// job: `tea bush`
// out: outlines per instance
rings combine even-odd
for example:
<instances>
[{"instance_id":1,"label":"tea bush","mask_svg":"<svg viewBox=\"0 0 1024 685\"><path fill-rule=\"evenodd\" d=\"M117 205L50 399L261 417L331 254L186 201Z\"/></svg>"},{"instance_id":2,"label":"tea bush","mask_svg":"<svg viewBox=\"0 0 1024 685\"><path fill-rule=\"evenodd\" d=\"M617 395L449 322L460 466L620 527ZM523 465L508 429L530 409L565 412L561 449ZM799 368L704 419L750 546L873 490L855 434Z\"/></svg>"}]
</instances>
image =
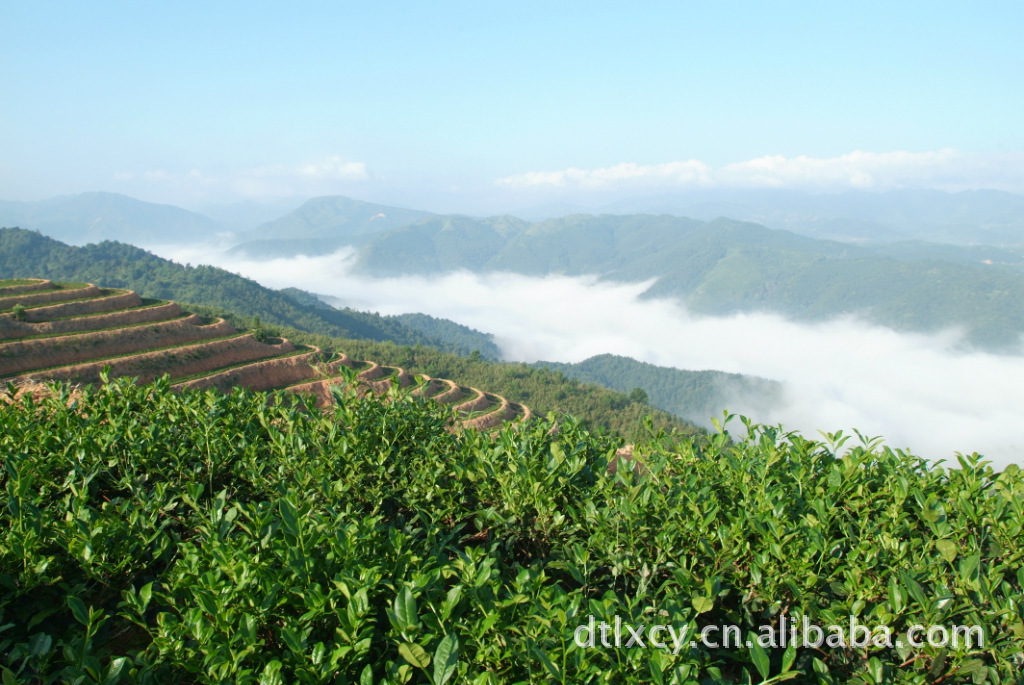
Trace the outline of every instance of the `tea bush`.
<instances>
[{"instance_id":1,"label":"tea bush","mask_svg":"<svg viewBox=\"0 0 1024 685\"><path fill-rule=\"evenodd\" d=\"M160 683L714 683L745 682L882 683L1022 682L1024 478L1015 466L998 473L972 455L949 470L865 439L838 458L845 436L818 441L753 423L707 437L654 434L634 448L637 466L613 462L621 441L567 419L507 427L496 433L455 432L447 411L397 391L383 402L339 390L339 406L324 412L260 393L171 392L166 379L146 387L119 380L89 391L55 385L52 398L23 399L0 410L0 446L4 455L0 508L0 648L3 682ZM984 627L987 643L981 649L879 646L836 648L709 647L684 644L680 650L580 647L574 631L590 619L697 629L710 625L737 625L745 636L787 618L843 625L851 615L867 626L886 624L898 635L914 624L975 624Z\"/></svg>"}]
</instances>

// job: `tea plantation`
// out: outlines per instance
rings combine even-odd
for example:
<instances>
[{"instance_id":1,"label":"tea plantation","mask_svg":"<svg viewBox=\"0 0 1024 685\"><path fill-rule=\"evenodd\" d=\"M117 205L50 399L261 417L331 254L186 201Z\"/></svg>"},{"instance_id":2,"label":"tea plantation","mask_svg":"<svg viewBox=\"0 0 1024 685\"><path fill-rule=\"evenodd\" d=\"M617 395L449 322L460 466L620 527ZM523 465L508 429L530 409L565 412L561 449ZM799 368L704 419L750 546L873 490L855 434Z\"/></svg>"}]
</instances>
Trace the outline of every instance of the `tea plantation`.
<instances>
[{"instance_id":1,"label":"tea plantation","mask_svg":"<svg viewBox=\"0 0 1024 685\"><path fill-rule=\"evenodd\" d=\"M1024 477L1015 465L998 474L974 456L946 469L863 438L857 446L839 434L820 441L733 419L711 436L650 435L633 448L634 461L615 460L621 441L566 419L505 426L495 432L453 429L452 411L396 389L382 400L335 386L336 406L304 408L297 396L253 392L173 391L167 378L142 387L122 379L84 390L62 386L0 406L0 447L4 456L0 500L0 668L3 683L659 683L1022 683L1024 627ZM787 621L846 626L852 615L861 625L889 627L900 644L780 646L763 645L758 635ZM687 641L656 648L644 632L642 645L616 646L611 632L585 647L587 622L615 624L689 630ZM985 645L911 646L906 631L916 626L981 626ZM695 639L702 628L735 625L751 646L714 647Z\"/></svg>"}]
</instances>

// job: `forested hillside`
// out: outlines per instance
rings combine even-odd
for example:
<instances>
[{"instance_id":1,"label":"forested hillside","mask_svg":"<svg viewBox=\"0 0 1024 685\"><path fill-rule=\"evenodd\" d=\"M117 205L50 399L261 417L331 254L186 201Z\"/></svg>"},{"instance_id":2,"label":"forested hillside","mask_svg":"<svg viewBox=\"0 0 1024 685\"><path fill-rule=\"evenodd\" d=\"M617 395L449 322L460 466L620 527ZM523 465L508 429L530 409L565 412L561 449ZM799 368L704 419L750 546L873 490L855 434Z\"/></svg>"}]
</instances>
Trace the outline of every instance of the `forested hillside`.
<instances>
[{"instance_id":1,"label":"forested hillside","mask_svg":"<svg viewBox=\"0 0 1024 685\"><path fill-rule=\"evenodd\" d=\"M534 367L551 369L585 382L594 383L629 394L636 388L641 388L652 406L700 424L706 424L710 418L720 416L723 410L732 409L730 401L744 400L747 405L759 405L765 408L781 400L782 386L778 382L754 377L717 371L692 371L658 366L618 355L602 354L577 363L537 362Z\"/></svg>"},{"instance_id":2,"label":"forested hillside","mask_svg":"<svg viewBox=\"0 0 1024 685\"><path fill-rule=\"evenodd\" d=\"M618 214L647 213L666 213L706 220L722 217L753 222L818 238L856 242L925 241L961 246L975 245L1024 246L1024 195L987 189L946 192L933 189L910 188L894 189L883 192L856 190L834 193L813 193L790 189L733 189L694 190L657 197L618 201L604 207L602 211Z\"/></svg>"},{"instance_id":3,"label":"forested hillside","mask_svg":"<svg viewBox=\"0 0 1024 685\"><path fill-rule=\"evenodd\" d=\"M244 243L231 249L228 253L251 258L260 258L329 253L345 245L361 244L371 239L373 234L384 232L432 216L429 212L393 207L363 202L340 196L331 196L311 199L295 210L244 233Z\"/></svg>"},{"instance_id":4,"label":"forested hillside","mask_svg":"<svg viewBox=\"0 0 1024 685\"><path fill-rule=\"evenodd\" d=\"M462 353L479 352L483 358L496 361L501 359L501 351L494 342L493 336L455 322L421 313L407 313L398 315L382 315L381 320L396 322L402 326L422 333L431 339L445 343L446 349L455 349ZM316 309L345 309L344 305L337 303L338 298L311 293L295 288L285 288L280 291L304 305Z\"/></svg>"},{"instance_id":5,"label":"forested hillside","mask_svg":"<svg viewBox=\"0 0 1024 685\"><path fill-rule=\"evenodd\" d=\"M0 229L0 273L70 281L85 281L134 290L143 296L220 307L241 315L261 317L263 321L336 337L377 340L390 340L401 344L434 346L460 354L469 354L472 350L448 343L402 325L399 321L349 309L340 310L329 307L313 296L296 291L289 293L268 289L253 281L216 267L183 265L161 258L134 246L110 241L78 247L69 246L31 231L16 229Z\"/></svg>"},{"instance_id":6,"label":"forested hillside","mask_svg":"<svg viewBox=\"0 0 1024 685\"><path fill-rule=\"evenodd\" d=\"M385 316L386 319L394 319L403 325L423 333L435 339L442 340L461 348L479 352L482 358L496 361L501 359L501 351L495 343L493 335L447 320L420 313L408 313L400 315Z\"/></svg>"}]
</instances>

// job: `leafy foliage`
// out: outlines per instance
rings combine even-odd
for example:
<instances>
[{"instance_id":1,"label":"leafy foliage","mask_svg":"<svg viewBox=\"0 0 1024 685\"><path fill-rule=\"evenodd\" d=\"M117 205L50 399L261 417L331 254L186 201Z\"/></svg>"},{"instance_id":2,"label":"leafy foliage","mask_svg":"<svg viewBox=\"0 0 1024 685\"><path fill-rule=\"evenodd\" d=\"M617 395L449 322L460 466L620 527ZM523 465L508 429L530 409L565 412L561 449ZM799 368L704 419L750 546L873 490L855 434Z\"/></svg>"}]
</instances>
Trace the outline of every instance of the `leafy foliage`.
<instances>
[{"instance_id":1,"label":"leafy foliage","mask_svg":"<svg viewBox=\"0 0 1024 685\"><path fill-rule=\"evenodd\" d=\"M839 459L840 434L821 442L755 424L702 439L652 434L633 452L644 468L608 470L619 442L567 420L555 432L544 422L491 435L448 431L450 416L422 401L395 393L385 403L338 390L339 407L326 414L259 393L172 393L165 380L146 387L119 381L89 391L59 387L36 404L27 397L0 412L0 447L6 455L0 488L0 649L4 682L179 683L654 683L806 682L991 683L1019 681L1021 667L1024 479L1016 466L997 474L976 457L959 457L960 469L945 469L866 440ZM695 629L708 624L736 624L746 632L789 616L839 624L849 615L902 632L911 624L979 624L988 634L984 649L885 648L799 649L685 647L677 654L658 649L581 649L572 636L590 616L609 621L615 614L634 625L657 622Z\"/></svg>"}]
</instances>

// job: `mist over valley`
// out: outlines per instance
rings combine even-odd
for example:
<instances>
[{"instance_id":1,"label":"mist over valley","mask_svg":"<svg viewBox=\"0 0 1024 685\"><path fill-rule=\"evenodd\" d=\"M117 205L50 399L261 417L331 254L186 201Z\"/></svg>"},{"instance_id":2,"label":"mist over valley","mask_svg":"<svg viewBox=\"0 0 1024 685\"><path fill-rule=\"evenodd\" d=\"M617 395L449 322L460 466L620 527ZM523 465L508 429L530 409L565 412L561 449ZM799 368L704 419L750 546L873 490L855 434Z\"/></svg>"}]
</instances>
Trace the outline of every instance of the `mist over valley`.
<instances>
[{"instance_id":1,"label":"mist over valley","mask_svg":"<svg viewBox=\"0 0 1024 685\"><path fill-rule=\"evenodd\" d=\"M932 459L953 459L954 452L979 452L999 464L1021 461L1024 445L1017 429L1017 417L1024 408L1024 356L980 351L967 345L962 331L950 329L934 334L898 332L849 315L809 324L766 313L741 313L725 316L695 315L674 299L643 297L654 282L617 283L590 276L531 276L502 272L479 274L461 271L441 275L377 278L358 273L356 248L345 248L329 255L252 261L236 259L215 248L163 246L154 251L182 263L211 262L273 288L296 287L325 296L332 304L388 314L419 312L449 319L493 335L505 361L577 362L609 352L660 366L693 370L709 369L780 381L784 385L782 398L730 395L720 410L746 414L756 420L810 433L858 430L865 435L884 437L893 448L906 448ZM706 426L711 416L687 416Z\"/></svg>"}]
</instances>

